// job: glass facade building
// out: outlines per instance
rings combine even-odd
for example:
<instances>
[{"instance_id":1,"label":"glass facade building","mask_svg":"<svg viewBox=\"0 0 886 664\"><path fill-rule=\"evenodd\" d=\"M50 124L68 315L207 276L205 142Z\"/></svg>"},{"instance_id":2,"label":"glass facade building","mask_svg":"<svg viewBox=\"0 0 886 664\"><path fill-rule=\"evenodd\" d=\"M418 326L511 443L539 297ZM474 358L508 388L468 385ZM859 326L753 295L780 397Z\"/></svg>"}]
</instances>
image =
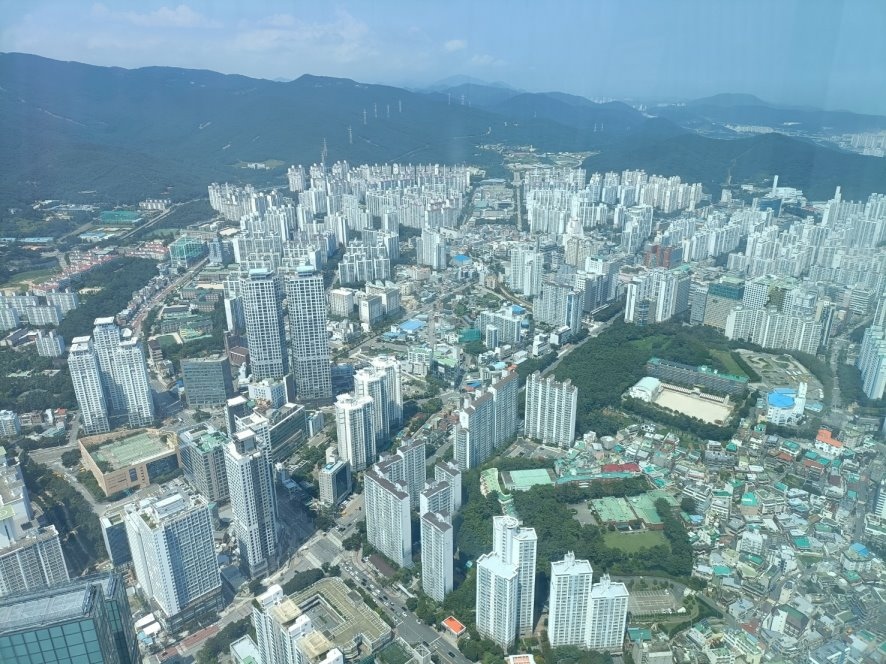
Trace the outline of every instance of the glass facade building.
<instances>
[{"instance_id":1,"label":"glass facade building","mask_svg":"<svg viewBox=\"0 0 886 664\"><path fill-rule=\"evenodd\" d=\"M0 663L9 664L136 664L139 659L123 578L113 574L83 578L75 582L56 586L25 596L4 598L0 603Z\"/></svg>"}]
</instances>

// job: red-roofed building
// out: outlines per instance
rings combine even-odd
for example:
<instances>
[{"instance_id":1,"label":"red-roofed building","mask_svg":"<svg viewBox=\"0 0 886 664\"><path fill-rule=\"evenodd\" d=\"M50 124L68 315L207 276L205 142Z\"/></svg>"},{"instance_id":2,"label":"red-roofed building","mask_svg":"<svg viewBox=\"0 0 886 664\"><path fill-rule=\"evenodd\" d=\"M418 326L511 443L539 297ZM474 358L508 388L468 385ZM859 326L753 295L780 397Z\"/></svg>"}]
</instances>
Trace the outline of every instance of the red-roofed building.
<instances>
[{"instance_id":1,"label":"red-roofed building","mask_svg":"<svg viewBox=\"0 0 886 664\"><path fill-rule=\"evenodd\" d=\"M613 472L621 472L640 473L641 469L637 463L629 462L631 463L615 464L605 464L602 468L602 472L608 473Z\"/></svg>"}]
</instances>

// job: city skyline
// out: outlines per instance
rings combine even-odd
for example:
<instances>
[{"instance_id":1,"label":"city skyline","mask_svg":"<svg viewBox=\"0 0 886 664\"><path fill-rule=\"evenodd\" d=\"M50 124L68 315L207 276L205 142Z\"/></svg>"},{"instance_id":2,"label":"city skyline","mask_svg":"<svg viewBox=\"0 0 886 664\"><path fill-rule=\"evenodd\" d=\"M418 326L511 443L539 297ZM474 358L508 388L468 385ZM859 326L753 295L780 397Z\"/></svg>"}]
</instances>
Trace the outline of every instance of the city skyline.
<instances>
[{"instance_id":1,"label":"city skyline","mask_svg":"<svg viewBox=\"0 0 886 664\"><path fill-rule=\"evenodd\" d=\"M422 89L456 75L537 92L560 90L588 97L642 101L684 100L724 93L748 93L777 104L851 110L862 113L886 114L886 77L880 63L886 60L886 46L876 32L886 19L886 5L874 2L752 2L739 5L702 3L564 3L558 8L523 6L517 14L501 2L472 5L466 2L421 5L406 12L395 2L375 3L371 9L359 3L303 5L294 14L287 3L271 1L247 8L233 3L145 3L137 10L124 10L102 3L66 3L49 0L36 3L2 3L7 26L0 33L0 51L32 53L58 59L129 68L163 66L206 69L261 78L290 80L307 73Z\"/></svg>"}]
</instances>

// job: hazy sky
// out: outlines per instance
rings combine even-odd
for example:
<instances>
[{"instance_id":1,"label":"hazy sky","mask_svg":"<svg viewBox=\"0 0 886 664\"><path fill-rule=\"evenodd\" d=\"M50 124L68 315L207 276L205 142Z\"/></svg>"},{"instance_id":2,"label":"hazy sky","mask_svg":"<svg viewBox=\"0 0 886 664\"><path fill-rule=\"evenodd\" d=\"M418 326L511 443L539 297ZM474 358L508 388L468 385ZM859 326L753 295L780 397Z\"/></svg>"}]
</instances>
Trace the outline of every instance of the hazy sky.
<instances>
[{"instance_id":1,"label":"hazy sky","mask_svg":"<svg viewBox=\"0 0 886 664\"><path fill-rule=\"evenodd\" d=\"M245 0L191 0L186 3L150 1L0 0L0 51L17 51L95 64L134 67L160 65L201 68L268 78L294 78L304 73L347 77L363 81L418 86L460 73L533 91L558 90L594 97L645 99L698 97L721 92L748 92L770 101L886 114L886 0L430 0L373 0L364 2Z\"/></svg>"}]
</instances>

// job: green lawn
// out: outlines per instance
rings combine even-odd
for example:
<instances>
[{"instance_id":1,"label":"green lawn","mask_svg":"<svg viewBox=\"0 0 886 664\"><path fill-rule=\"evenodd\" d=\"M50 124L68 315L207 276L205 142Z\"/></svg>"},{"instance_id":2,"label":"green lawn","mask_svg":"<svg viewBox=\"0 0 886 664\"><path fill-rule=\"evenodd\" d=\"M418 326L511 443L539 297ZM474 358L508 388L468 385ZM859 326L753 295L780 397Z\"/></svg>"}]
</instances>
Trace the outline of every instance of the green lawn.
<instances>
[{"instance_id":1,"label":"green lawn","mask_svg":"<svg viewBox=\"0 0 886 664\"><path fill-rule=\"evenodd\" d=\"M746 374L745 373L732 356L730 351L724 350L711 350L710 353L713 357L720 361L727 372L734 375L743 376Z\"/></svg>"},{"instance_id":2,"label":"green lawn","mask_svg":"<svg viewBox=\"0 0 886 664\"><path fill-rule=\"evenodd\" d=\"M633 533L611 532L605 532L604 537L605 543L610 547L617 548L627 553L632 553L638 551L643 548L650 548L659 545L668 545L667 540L661 531L642 531Z\"/></svg>"}]
</instances>

